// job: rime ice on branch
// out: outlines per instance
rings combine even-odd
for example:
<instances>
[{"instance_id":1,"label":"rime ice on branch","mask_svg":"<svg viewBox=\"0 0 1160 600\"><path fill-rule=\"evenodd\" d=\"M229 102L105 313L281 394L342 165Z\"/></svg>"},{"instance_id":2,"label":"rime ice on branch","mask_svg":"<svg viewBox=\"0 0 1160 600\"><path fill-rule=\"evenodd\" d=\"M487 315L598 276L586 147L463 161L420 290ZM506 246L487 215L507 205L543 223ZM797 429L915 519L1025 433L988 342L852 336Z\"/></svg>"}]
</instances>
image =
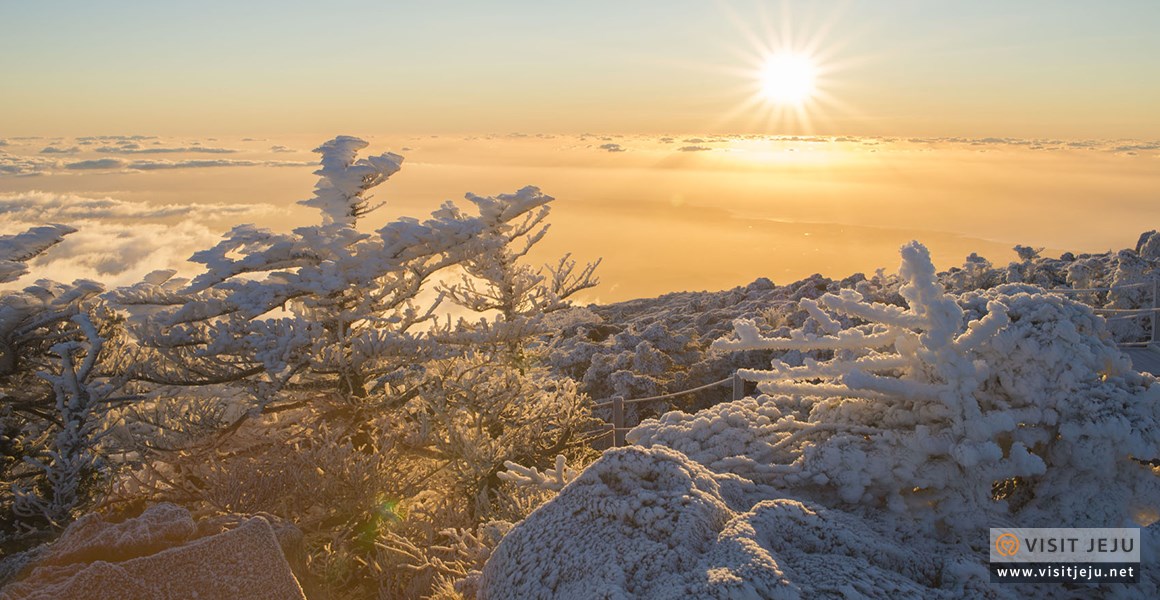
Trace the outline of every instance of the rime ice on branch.
<instances>
[{"instance_id":1,"label":"rime ice on branch","mask_svg":"<svg viewBox=\"0 0 1160 600\"><path fill-rule=\"evenodd\" d=\"M180 359L172 372L207 373L209 381L233 381L261 375L273 389L280 389L293 376L313 370L336 374L358 396L390 367L391 356L414 356L417 337L410 331L419 323L429 320L438 303L421 309L414 299L437 271L474 259L480 240L488 239L553 200L532 186L497 198L471 197L480 214L472 217L448 202L424 221L401 217L368 235L352 228L356 218L367 211L365 192L397 171L403 158L389 153L356 160L357 151L368 144L360 139L342 136L320 146L323 165L314 198L303 203L321 210L323 225L298 228L291 233L278 233L248 225L237 226L217 245L194 255L191 260L205 265L205 271L177 293L138 285L133 293L163 299L171 306L142 322L137 334L159 348L168 363ZM164 374L153 379L168 383L188 383Z\"/></svg>"},{"instance_id":2,"label":"rime ice on branch","mask_svg":"<svg viewBox=\"0 0 1160 600\"><path fill-rule=\"evenodd\" d=\"M34 227L22 233L11 235L0 235L0 284L14 281L28 272L25 263L39 255L49 248L62 241L64 236L78 231L70 226L54 224L45 226Z\"/></svg>"},{"instance_id":3,"label":"rime ice on branch","mask_svg":"<svg viewBox=\"0 0 1160 600\"><path fill-rule=\"evenodd\" d=\"M531 486L558 492L579 474L578 470L568 467L566 463L566 457L562 455L557 455L554 468L546 469L542 472L533 467L524 467L510 461L504 462L505 471L498 473L498 477L502 480L521 485Z\"/></svg>"},{"instance_id":4,"label":"rime ice on branch","mask_svg":"<svg viewBox=\"0 0 1160 600\"><path fill-rule=\"evenodd\" d=\"M353 227L358 218L376 209L381 205L370 206L369 197L363 195L370 189L382 183L401 168L403 157L389 152L380 155L356 159L358 151L370 145L365 141L351 136L339 136L315 149L321 156L322 167L313 173L321 177L316 185L314 197L299 203L319 209L324 214L324 224L333 223Z\"/></svg>"}]
</instances>

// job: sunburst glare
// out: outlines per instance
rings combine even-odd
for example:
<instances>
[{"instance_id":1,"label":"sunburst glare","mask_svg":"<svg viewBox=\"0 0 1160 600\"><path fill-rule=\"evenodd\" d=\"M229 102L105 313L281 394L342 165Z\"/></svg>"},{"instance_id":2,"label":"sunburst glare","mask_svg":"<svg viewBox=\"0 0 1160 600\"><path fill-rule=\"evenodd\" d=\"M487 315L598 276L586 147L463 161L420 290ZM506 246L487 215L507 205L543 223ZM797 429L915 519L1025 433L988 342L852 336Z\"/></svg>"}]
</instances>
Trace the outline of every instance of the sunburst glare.
<instances>
[{"instance_id":1,"label":"sunburst glare","mask_svg":"<svg viewBox=\"0 0 1160 600\"><path fill-rule=\"evenodd\" d=\"M816 69L808 56L793 54L779 54L769 58L761 72L761 92L768 100L780 104L802 105L812 97L814 90Z\"/></svg>"},{"instance_id":2,"label":"sunburst glare","mask_svg":"<svg viewBox=\"0 0 1160 600\"><path fill-rule=\"evenodd\" d=\"M842 58L842 50L850 41L833 39L829 35L838 16L834 14L819 20L816 15L793 15L786 3L777 15L761 14L757 21L741 19L726 5L724 9L738 31L742 45L733 49L742 64L724 68L738 79L738 89L733 90L735 107L719 117L714 126L777 134L813 133L837 114L848 115L856 111L837 97L841 72L857 62L849 57Z\"/></svg>"}]
</instances>

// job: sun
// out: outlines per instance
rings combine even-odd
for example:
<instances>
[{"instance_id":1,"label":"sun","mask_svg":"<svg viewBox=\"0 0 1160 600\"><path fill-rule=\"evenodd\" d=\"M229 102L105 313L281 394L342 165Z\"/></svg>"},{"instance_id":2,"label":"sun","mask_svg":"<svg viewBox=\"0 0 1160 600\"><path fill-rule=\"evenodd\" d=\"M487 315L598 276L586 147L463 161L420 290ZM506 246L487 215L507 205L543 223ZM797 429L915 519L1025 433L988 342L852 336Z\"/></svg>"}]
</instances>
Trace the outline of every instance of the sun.
<instances>
[{"instance_id":1,"label":"sun","mask_svg":"<svg viewBox=\"0 0 1160 600\"><path fill-rule=\"evenodd\" d=\"M761 95L768 101L781 105L802 106L814 96L817 68L808 56L801 54L784 53L771 56L767 59L760 73Z\"/></svg>"},{"instance_id":2,"label":"sun","mask_svg":"<svg viewBox=\"0 0 1160 600\"><path fill-rule=\"evenodd\" d=\"M854 54L851 49L856 37L831 35L839 29L840 12L796 14L789 0L782 0L780 12L774 12L775 2L756 2L756 13L740 13L728 3L719 3L725 16L737 27L736 45L728 49L739 60L732 65L718 64L705 67L727 72L733 79L734 85L720 88L729 103L721 102L724 109L713 118L715 128L779 135L811 135L838 127L832 120L853 118L859 111L842 96L849 96L850 82L847 78L853 69L871 60L871 56Z\"/></svg>"}]
</instances>

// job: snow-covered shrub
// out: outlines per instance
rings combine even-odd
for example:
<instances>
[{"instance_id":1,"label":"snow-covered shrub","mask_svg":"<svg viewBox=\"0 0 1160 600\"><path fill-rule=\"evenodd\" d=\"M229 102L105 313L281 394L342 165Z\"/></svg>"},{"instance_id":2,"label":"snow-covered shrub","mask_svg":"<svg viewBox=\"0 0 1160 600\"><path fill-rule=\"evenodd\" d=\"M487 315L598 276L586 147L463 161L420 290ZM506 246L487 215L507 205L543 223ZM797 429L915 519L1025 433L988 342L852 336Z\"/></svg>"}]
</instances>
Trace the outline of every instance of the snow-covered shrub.
<instances>
[{"instance_id":1,"label":"snow-covered shrub","mask_svg":"<svg viewBox=\"0 0 1160 600\"><path fill-rule=\"evenodd\" d=\"M521 517L511 504L510 490L503 489L500 473L506 461L532 467L549 465L560 452L578 460L588 454L582 433L595 427L588 407L574 382L550 377L543 368L521 370L513 366L496 365L467 357L430 363L423 392L407 409L414 424L414 434L408 443L426 448L445 462L441 478L447 478L443 496L475 517L508 519Z\"/></svg>"},{"instance_id":2,"label":"snow-covered shrub","mask_svg":"<svg viewBox=\"0 0 1160 600\"><path fill-rule=\"evenodd\" d=\"M1058 259L1040 256L1040 250L1017 245L1014 249L1020 260L1002 268L994 268L990 262L974 254L967 257L965 264L940 275L940 279L951 292L960 293L978 289L988 289L1006 283L1029 283L1046 289L1059 288L1089 289L1121 286L1113 291L1088 292L1069 294L1071 298L1098 308L1137 309L1152 307L1152 283L1160 279L1160 258L1155 248L1160 248L1160 236L1154 231L1142 233L1135 248L1099 254L1082 254L1064 253ZM1151 334L1152 324L1149 315L1109 316L1108 327L1118 341L1127 342L1148 340Z\"/></svg>"},{"instance_id":3,"label":"snow-covered shrub","mask_svg":"<svg viewBox=\"0 0 1160 600\"><path fill-rule=\"evenodd\" d=\"M50 350L61 360L60 373L40 373L52 387L59 424L45 456L30 456L24 460L44 477L37 480L39 490L17 483L14 487L13 515L24 523L43 521L55 527L62 527L72 521L75 511L85 503L86 496L93 493L94 482L100 471L96 449L103 403L111 390L110 386L96 380L94 371L105 341L85 313L73 315L73 320L83 333L84 341L72 340L54 344Z\"/></svg>"},{"instance_id":4,"label":"snow-covered shrub","mask_svg":"<svg viewBox=\"0 0 1160 600\"><path fill-rule=\"evenodd\" d=\"M713 347L723 351L762 349L832 349L833 359L792 366L776 359L771 370L741 370L743 377L758 382L762 397L716 407L695 415L673 413L641 425L627 436L634 443L675 447L709 466L821 498L835 498L846 504L905 513L931 526L970 530L991 521L1016 518L1023 526L1109 526L1129 523L1135 511L1160 493L1155 475L1137 461L1160 457L1160 386L1135 372L1089 307L1029 286L1006 285L957 297L945 293L922 245L904 246L900 290L908 308L867 302L852 289L822 296L816 305L803 303L828 334L794 333L781 339L761 336L751 321L738 320L733 338L719 340ZM830 312L860 319L865 324L839 329Z\"/></svg>"},{"instance_id":5,"label":"snow-covered shrub","mask_svg":"<svg viewBox=\"0 0 1160 600\"><path fill-rule=\"evenodd\" d=\"M1002 283L1002 274L994 268L991 262L975 253L967 256L962 267L952 267L942 277L944 284L951 290L960 291L989 289Z\"/></svg>"}]
</instances>

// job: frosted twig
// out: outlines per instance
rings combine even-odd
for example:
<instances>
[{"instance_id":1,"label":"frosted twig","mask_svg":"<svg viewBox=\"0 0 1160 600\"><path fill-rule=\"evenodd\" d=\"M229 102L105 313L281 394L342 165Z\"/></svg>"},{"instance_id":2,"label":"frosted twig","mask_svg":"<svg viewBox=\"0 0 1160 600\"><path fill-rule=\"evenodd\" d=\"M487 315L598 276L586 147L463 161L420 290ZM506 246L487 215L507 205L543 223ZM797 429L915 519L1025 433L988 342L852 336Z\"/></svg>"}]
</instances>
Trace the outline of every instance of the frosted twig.
<instances>
[{"instance_id":1,"label":"frosted twig","mask_svg":"<svg viewBox=\"0 0 1160 600\"><path fill-rule=\"evenodd\" d=\"M570 468L566 465L566 458L562 455L557 455L554 468L541 472L533 467L524 467L511 461L505 461L504 466L507 470L498 473L498 477L505 481L519 485L538 487L547 490L558 492L579 474L577 470Z\"/></svg>"}]
</instances>

